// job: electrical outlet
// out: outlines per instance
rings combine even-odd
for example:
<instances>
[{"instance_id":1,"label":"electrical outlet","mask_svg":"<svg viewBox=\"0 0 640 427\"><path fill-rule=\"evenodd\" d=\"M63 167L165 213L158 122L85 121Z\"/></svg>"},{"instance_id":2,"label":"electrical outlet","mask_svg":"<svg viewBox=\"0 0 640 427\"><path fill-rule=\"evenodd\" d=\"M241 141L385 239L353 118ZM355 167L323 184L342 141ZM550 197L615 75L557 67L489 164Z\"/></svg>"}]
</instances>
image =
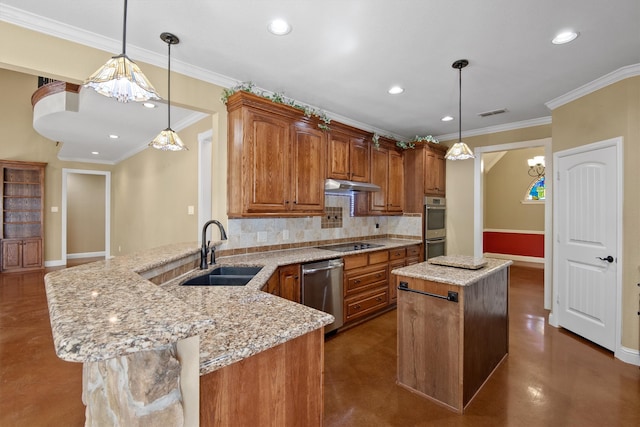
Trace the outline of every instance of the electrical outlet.
<instances>
[{"instance_id":1,"label":"electrical outlet","mask_svg":"<svg viewBox=\"0 0 640 427\"><path fill-rule=\"evenodd\" d=\"M56 206L52 206L51 208L51 212L56 213L54 212L58 212L58 207Z\"/></svg>"},{"instance_id":2,"label":"electrical outlet","mask_svg":"<svg viewBox=\"0 0 640 427\"><path fill-rule=\"evenodd\" d=\"M257 233L257 241L260 242L266 242L267 240L267 232L263 231Z\"/></svg>"},{"instance_id":3,"label":"electrical outlet","mask_svg":"<svg viewBox=\"0 0 640 427\"><path fill-rule=\"evenodd\" d=\"M286 230L286 229L282 231L282 239L285 240L289 240L290 236L289 234L289 230Z\"/></svg>"}]
</instances>

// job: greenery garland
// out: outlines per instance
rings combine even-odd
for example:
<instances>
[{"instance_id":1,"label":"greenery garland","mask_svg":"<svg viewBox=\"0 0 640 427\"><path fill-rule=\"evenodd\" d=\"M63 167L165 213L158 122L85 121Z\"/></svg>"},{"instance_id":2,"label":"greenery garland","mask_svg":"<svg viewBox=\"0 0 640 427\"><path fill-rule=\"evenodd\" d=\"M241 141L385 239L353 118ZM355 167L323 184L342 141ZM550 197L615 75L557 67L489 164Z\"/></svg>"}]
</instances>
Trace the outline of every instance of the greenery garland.
<instances>
[{"instance_id":1,"label":"greenery garland","mask_svg":"<svg viewBox=\"0 0 640 427\"><path fill-rule=\"evenodd\" d=\"M298 104L295 100L285 97L283 93L271 93L256 89L254 83L250 82L242 82L231 88L224 88L221 97L221 102L226 105L230 96L239 91L243 91L257 95L278 104L286 105L301 110L306 117L316 117L323 123L318 123L318 128L324 131L330 131L329 125L331 120L324 111L320 110L314 109L306 105ZM437 139L430 135L422 137L416 135L411 141L402 141L392 137L386 136L386 138L396 141L396 146L404 150L415 148L415 142L426 142L439 143ZM372 141L375 148L379 148L379 141L380 135L375 132L372 137Z\"/></svg>"}]
</instances>

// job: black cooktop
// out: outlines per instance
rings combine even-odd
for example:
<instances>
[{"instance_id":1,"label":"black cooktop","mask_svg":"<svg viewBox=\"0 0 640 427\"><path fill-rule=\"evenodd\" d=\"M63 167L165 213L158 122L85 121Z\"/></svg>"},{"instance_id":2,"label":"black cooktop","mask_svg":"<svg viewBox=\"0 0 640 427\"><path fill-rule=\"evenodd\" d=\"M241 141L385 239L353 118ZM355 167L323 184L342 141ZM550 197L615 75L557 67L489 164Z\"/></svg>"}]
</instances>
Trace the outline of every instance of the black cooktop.
<instances>
[{"instance_id":1,"label":"black cooktop","mask_svg":"<svg viewBox=\"0 0 640 427\"><path fill-rule=\"evenodd\" d=\"M322 249L340 252L347 252L368 249L382 247L385 245L362 242L355 242L353 243L341 244L318 247L318 249Z\"/></svg>"}]
</instances>

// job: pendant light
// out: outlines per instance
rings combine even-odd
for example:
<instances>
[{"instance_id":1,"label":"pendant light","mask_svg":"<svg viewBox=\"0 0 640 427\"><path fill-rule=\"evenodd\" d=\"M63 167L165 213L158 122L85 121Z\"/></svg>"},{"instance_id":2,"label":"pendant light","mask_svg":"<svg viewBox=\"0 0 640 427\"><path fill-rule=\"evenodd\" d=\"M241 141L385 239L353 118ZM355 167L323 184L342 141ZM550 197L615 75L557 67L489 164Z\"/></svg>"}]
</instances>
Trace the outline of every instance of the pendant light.
<instances>
[{"instance_id":1,"label":"pendant light","mask_svg":"<svg viewBox=\"0 0 640 427\"><path fill-rule=\"evenodd\" d=\"M173 34L164 31L159 37L168 44L168 84L167 107L168 123L167 128L159 133L148 145L154 148L165 151L178 151L187 150L189 149L185 146L176 132L172 130L170 125L171 121L171 107L170 96L171 88L170 84L171 80L170 76L171 72L171 45L180 43L178 37Z\"/></svg>"},{"instance_id":2,"label":"pendant light","mask_svg":"<svg viewBox=\"0 0 640 427\"><path fill-rule=\"evenodd\" d=\"M459 141L449 148L445 155L445 159L450 160L463 160L472 158L476 158L470 148L462 141L461 134L461 90L462 92L461 83L462 68L465 68L468 64L468 60L464 59L455 61L451 66L459 70Z\"/></svg>"},{"instance_id":3,"label":"pendant light","mask_svg":"<svg viewBox=\"0 0 640 427\"><path fill-rule=\"evenodd\" d=\"M126 53L126 33L127 11L127 0L124 0L124 13L122 47L122 54L113 57L84 82L84 87L90 87L100 94L117 100L124 103L131 101L135 101L139 102L143 101L160 99L154 88L136 64L127 57Z\"/></svg>"}]
</instances>

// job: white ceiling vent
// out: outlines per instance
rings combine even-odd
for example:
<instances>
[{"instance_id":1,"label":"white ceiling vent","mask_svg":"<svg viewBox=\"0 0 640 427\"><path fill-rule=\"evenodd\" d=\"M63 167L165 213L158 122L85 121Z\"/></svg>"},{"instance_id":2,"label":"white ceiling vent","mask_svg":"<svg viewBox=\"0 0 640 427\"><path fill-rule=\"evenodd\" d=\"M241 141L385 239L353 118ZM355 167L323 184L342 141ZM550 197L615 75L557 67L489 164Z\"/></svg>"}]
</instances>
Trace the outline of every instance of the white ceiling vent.
<instances>
[{"instance_id":1,"label":"white ceiling vent","mask_svg":"<svg viewBox=\"0 0 640 427\"><path fill-rule=\"evenodd\" d=\"M501 108L503 109L499 109L483 112L476 114L481 117L486 117L500 114L504 113L508 111L506 108Z\"/></svg>"}]
</instances>

